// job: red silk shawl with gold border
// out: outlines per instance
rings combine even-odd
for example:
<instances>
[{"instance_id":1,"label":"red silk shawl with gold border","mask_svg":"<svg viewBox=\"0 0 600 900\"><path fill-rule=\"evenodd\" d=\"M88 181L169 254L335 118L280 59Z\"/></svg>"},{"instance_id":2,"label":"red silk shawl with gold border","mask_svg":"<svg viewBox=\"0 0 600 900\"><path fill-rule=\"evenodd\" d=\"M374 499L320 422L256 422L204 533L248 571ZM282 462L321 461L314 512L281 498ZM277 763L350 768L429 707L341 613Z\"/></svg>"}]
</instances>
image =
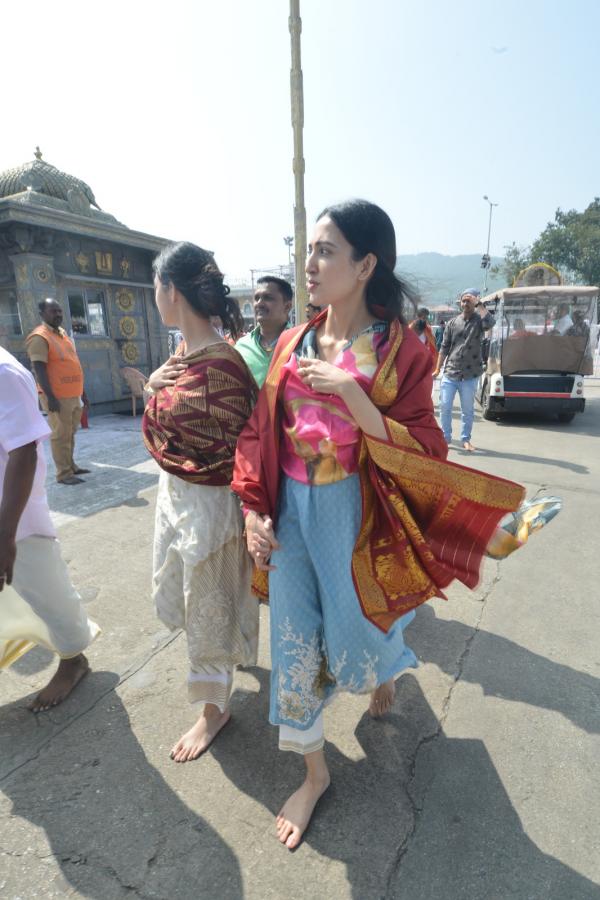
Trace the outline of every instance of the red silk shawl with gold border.
<instances>
[{"instance_id":1,"label":"red silk shawl with gold border","mask_svg":"<svg viewBox=\"0 0 600 900\"><path fill-rule=\"evenodd\" d=\"M147 448L162 469L189 482L216 486L229 485L231 481L236 444L239 435L250 415L256 398L256 385L244 360L236 349L224 341L180 357L189 366L172 387L161 388L147 403L142 424L143 437Z\"/></svg>"},{"instance_id":2,"label":"red silk shawl with gold border","mask_svg":"<svg viewBox=\"0 0 600 900\"><path fill-rule=\"evenodd\" d=\"M386 632L397 618L434 596L444 597L443 589L456 578L472 589L478 582L481 562L490 538L501 519L519 506L525 490L518 484L446 461L447 447L434 415L432 400L432 358L415 334L396 321L391 323L387 351L380 361L371 386L370 397L383 415L388 437L386 441L362 435L359 457L359 471L362 499L362 521L352 558L353 579L365 618ZM315 326L314 322L284 332L277 343L266 381L253 413L238 440L232 487L247 508L275 517L280 475L279 459L280 405L283 367L308 328ZM255 570L253 589L263 600L269 596L266 573Z\"/></svg>"}]
</instances>

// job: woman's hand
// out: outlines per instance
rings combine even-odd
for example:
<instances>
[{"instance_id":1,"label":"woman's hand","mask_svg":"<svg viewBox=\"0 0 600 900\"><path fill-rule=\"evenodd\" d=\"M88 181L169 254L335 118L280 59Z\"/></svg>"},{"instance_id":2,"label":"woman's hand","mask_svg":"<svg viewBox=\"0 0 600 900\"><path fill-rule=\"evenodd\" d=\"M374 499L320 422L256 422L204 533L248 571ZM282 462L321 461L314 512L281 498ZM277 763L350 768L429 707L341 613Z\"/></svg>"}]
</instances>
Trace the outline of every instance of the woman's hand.
<instances>
[{"instance_id":1,"label":"woman's hand","mask_svg":"<svg viewBox=\"0 0 600 900\"><path fill-rule=\"evenodd\" d=\"M151 374L148 380L148 385L153 391L157 391L164 387L173 386L178 378L187 368L187 364L181 361L181 357L175 356L171 356L165 363Z\"/></svg>"},{"instance_id":2,"label":"woman's hand","mask_svg":"<svg viewBox=\"0 0 600 900\"><path fill-rule=\"evenodd\" d=\"M273 571L276 567L268 563L273 551L279 549L279 544L275 537L271 517L263 516L251 510L246 517L246 530L247 548L258 569L264 571Z\"/></svg>"},{"instance_id":3,"label":"woman's hand","mask_svg":"<svg viewBox=\"0 0 600 900\"><path fill-rule=\"evenodd\" d=\"M341 396L350 414L361 431L373 437L383 440L388 440L387 431L382 415L359 384L350 373L329 363L319 360L312 360L300 358L299 363L298 373L303 382L319 393Z\"/></svg>"},{"instance_id":4,"label":"woman's hand","mask_svg":"<svg viewBox=\"0 0 600 900\"><path fill-rule=\"evenodd\" d=\"M354 379L351 374L332 364L321 360L301 358L298 364L298 374L302 381L317 392L342 396L349 385L354 385Z\"/></svg>"}]
</instances>

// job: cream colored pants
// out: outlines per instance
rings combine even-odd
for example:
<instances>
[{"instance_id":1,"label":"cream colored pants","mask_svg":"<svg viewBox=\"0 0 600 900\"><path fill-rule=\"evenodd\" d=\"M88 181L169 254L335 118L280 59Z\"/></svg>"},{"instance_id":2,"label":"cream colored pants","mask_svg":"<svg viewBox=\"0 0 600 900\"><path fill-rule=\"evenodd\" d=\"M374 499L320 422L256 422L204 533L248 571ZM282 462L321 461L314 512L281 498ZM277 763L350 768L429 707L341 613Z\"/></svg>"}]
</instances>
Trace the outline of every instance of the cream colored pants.
<instances>
[{"instance_id":1,"label":"cream colored pants","mask_svg":"<svg viewBox=\"0 0 600 900\"><path fill-rule=\"evenodd\" d=\"M56 469L56 477L58 483L75 474L76 465L73 458L75 434L80 424L82 410L80 397L66 398L59 398L60 408L58 412L49 412L46 397L42 395L41 400L42 406L47 414L48 423L51 429L51 449Z\"/></svg>"},{"instance_id":2,"label":"cream colored pants","mask_svg":"<svg viewBox=\"0 0 600 900\"><path fill-rule=\"evenodd\" d=\"M216 704L222 712L228 707L236 665L251 666L256 664L259 619L258 602L250 590L251 564L242 535L243 523L238 501L226 486L213 486L193 484L161 470L156 506L153 564L153 596L159 618L170 629L185 628L190 668L187 693L191 702Z\"/></svg>"}]
</instances>

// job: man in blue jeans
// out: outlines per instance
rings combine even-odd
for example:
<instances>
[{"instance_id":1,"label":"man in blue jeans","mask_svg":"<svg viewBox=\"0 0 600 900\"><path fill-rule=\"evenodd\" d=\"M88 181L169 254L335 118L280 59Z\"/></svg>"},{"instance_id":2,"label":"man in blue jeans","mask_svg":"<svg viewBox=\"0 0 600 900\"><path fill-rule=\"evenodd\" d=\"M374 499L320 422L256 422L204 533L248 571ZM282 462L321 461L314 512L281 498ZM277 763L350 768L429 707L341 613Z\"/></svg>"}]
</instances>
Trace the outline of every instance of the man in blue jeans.
<instances>
[{"instance_id":1,"label":"man in blue jeans","mask_svg":"<svg viewBox=\"0 0 600 900\"><path fill-rule=\"evenodd\" d=\"M433 376L436 377L443 371L440 387L440 401L441 425L446 440L449 445L452 439L452 407L456 393L459 393L461 409L461 442L464 449L471 452L475 449L471 442L475 395L479 378L483 370L482 352L481 348L485 331L491 328L495 323L495 319L480 301L480 292L475 289L469 289L462 292L460 299L461 313L446 324L441 346Z\"/></svg>"}]
</instances>

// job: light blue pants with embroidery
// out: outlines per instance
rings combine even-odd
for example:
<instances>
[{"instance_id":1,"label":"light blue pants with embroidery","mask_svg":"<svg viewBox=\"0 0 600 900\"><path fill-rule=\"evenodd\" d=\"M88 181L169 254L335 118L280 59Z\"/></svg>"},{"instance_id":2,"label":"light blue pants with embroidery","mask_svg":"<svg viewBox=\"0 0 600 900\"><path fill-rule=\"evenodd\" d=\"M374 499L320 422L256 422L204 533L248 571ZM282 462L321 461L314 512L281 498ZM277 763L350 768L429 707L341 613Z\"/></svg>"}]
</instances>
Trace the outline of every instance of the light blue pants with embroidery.
<instances>
[{"instance_id":1,"label":"light blue pants with embroidery","mask_svg":"<svg viewBox=\"0 0 600 900\"><path fill-rule=\"evenodd\" d=\"M302 730L309 730L319 717L325 703L336 692L368 693L409 666L417 667L416 656L404 644L403 629L414 618L414 612L404 615L386 635L364 617L352 580L351 557L361 522L361 501L359 475L354 475L333 484L316 486L304 484L284 476L281 484L276 536L282 548L273 554L271 561L277 568L269 577L272 670L270 700L270 723Z\"/></svg>"}]
</instances>

